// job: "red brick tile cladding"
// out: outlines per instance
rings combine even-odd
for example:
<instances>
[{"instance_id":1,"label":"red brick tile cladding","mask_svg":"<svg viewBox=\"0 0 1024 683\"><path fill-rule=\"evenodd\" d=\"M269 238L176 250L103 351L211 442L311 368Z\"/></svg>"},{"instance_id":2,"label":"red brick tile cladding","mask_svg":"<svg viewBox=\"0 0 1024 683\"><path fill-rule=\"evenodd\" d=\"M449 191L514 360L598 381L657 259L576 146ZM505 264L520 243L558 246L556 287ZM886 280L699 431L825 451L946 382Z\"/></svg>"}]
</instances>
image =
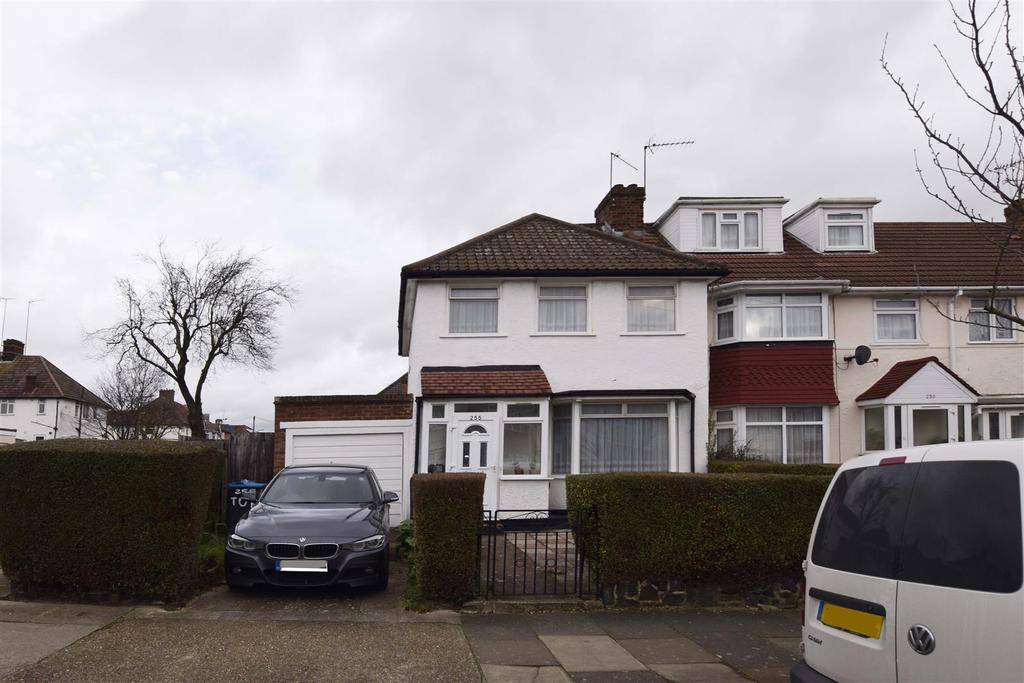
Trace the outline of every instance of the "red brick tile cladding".
<instances>
[{"instance_id":1,"label":"red brick tile cladding","mask_svg":"<svg viewBox=\"0 0 1024 683\"><path fill-rule=\"evenodd\" d=\"M413 397L409 394L377 394L373 395L297 396L276 397L274 401L275 407L275 426L274 471L280 470L285 465L285 445L284 432L281 427L281 422L368 420L411 419L413 412Z\"/></svg>"},{"instance_id":2,"label":"red brick tile cladding","mask_svg":"<svg viewBox=\"0 0 1024 683\"><path fill-rule=\"evenodd\" d=\"M889 396L929 363L934 362L971 392L977 395L977 391L933 356L921 358L897 362L879 380L857 397L856 401L863 401L883 399Z\"/></svg>"},{"instance_id":3,"label":"red brick tile cladding","mask_svg":"<svg viewBox=\"0 0 1024 683\"><path fill-rule=\"evenodd\" d=\"M454 397L533 397L551 395L551 388L544 372L539 366L477 366L475 367L423 367L421 373L422 394L425 398Z\"/></svg>"},{"instance_id":4,"label":"red brick tile cladding","mask_svg":"<svg viewBox=\"0 0 1024 683\"><path fill-rule=\"evenodd\" d=\"M832 342L754 343L750 342L711 347L710 352L710 384L709 403L713 406L742 405L779 405L800 404L835 405L839 403L834 383Z\"/></svg>"},{"instance_id":5,"label":"red brick tile cladding","mask_svg":"<svg viewBox=\"0 0 1024 683\"><path fill-rule=\"evenodd\" d=\"M595 220L598 226L606 224L617 230L624 231L645 231L644 216L645 189L634 184L627 186L619 184L612 187L598 205L594 213Z\"/></svg>"},{"instance_id":6,"label":"red brick tile cladding","mask_svg":"<svg viewBox=\"0 0 1024 683\"><path fill-rule=\"evenodd\" d=\"M825 279L846 279L854 286L991 286L1000 249L1007 236L1007 226L966 223L896 223L878 222L874 224L876 253L817 253L787 233L784 237L784 254L763 254L715 253L714 259L726 265L731 272L722 282L746 280ZM1000 285L1024 285L1024 260L1008 258L1003 260L1000 276Z\"/></svg>"}]
</instances>

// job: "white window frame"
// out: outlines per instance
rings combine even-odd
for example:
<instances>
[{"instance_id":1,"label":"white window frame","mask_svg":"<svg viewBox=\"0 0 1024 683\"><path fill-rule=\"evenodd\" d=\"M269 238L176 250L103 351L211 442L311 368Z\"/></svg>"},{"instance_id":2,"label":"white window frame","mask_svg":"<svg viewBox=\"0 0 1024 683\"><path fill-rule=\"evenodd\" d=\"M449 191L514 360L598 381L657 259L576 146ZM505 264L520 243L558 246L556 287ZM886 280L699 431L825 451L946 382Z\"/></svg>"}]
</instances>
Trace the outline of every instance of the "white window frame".
<instances>
[{"instance_id":1,"label":"white window frame","mask_svg":"<svg viewBox=\"0 0 1024 683\"><path fill-rule=\"evenodd\" d=\"M741 297L737 295L717 297L715 301L714 330L714 339L717 341L734 341L739 337L738 332L740 321L740 316L738 312L739 304ZM732 335L727 337L720 336L719 317L725 314L732 314Z\"/></svg>"},{"instance_id":2,"label":"white window frame","mask_svg":"<svg viewBox=\"0 0 1024 683\"><path fill-rule=\"evenodd\" d=\"M442 335L448 337L494 337L501 336L502 314L502 298L501 284L492 282L485 283L481 282L465 283L452 282L447 284L446 297L446 325L445 329L447 334ZM453 332L451 314L452 302L461 300L496 301L497 313L497 318L494 332ZM456 289L495 290L495 297L466 298L452 297L452 291Z\"/></svg>"},{"instance_id":3,"label":"white window frame","mask_svg":"<svg viewBox=\"0 0 1024 683\"><path fill-rule=\"evenodd\" d=\"M0 399L0 415L15 415L15 399Z\"/></svg>"},{"instance_id":4,"label":"white window frame","mask_svg":"<svg viewBox=\"0 0 1024 683\"><path fill-rule=\"evenodd\" d=\"M581 447L582 421L590 419L615 419L645 417L666 419L668 430L668 469L663 471L678 471L678 459L674 451L679 447L674 432L678 427L674 402L670 399L640 398L622 398L624 399L590 400L575 403L573 422L573 444L574 452L572 464L572 474L584 473L582 469L582 452ZM583 408L595 405L619 405L619 413L585 414ZM629 413L629 407L637 405L665 405L665 413Z\"/></svg>"},{"instance_id":5,"label":"white window frame","mask_svg":"<svg viewBox=\"0 0 1024 683\"><path fill-rule=\"evenodd\" d=\"M917 298L903 297L884 297L872 299L872 304L874 339L875 343L896 345L905 344L916 344L921 342L921 334L920 303ZM905 315L913 313L915 324L915 337L903 339L884 339L879 337L879 328L878 323L880 315ZM913 302L913 308L879 308L879 303L884 301L904 301Z\"/></svg>"},{"instance_id":6,"label":"white window frame","mask_svg":"<svg viewBox=\"0 0 1024 683\"><path fill-rule=\"evenodd\" d=\"M37 404L37 415L45 415L46 413L47 403L46 399L38 399Z\"/></svg>"},{"instance_id":7,"label":"white window frame","mask_svg":"<svg viewBox=\"0 0 1024 683\"><path fill-rule=\"evenodd\" d=\"M869 209L850 207L824 207L822 216L823 224L823 243L826 251L862 251L870 249L869 238L868 234L870 221ZM861 227L862 242L858 245L841 245L833 246L830 241L830 226L843 227L857 226ZM833 219L829 218L830 214L849 214L858 213L862 216L858 219L848 218L841 218Z\"/></svg>"},{"instance_id":8,"label":"white window frame","mask_svg":"<svg viewBox=\"0 0 1024 683\"><path fill-rule=\"evenodd\" d=\"M81 415L82 403L76 401L74 405L74 417L77 418Z\"/></svg>"},{"instance_id":9,"label":"white window frame","mask_svg":"<svg viewBox=\"0 0 1024 683\"><path fill-rule=\"evenodd\" d=\"M724 209L703 209L698 211L697 228L697 242L699 251L722 251L726 252L745 251L762 251L764 240L763 213L761 209L738 208L732 209L726 208ZM723 248L722 243L722 214L736 214L739 231L736 248ZM748 213L756 216L758 225L757 234L757 243L753 245L747 244L745 238L745 218ZM713 215L715 219L715 243L711 245L704 245L703 224L705 215ZM735 222L729 219L729 223Z\"/></svg>"},{"instance_id":10,"label":"white window frame","mask_svg":"<svg viewBox=\"0 0 1024 683\"><path fill-rule=\"evenodd\" d=\"M969 323L968 344L987 344L1012 343L1017 340L1015 326L1010 322L1008 328L997 328L996 323L996 315L983 309L989 304L989 298L974 298L968 299L968 319ZM981 340L974 340L970 338L970 330L975 324L970 322L970 316L976 313L983 313L987 317L985 323L977 323L989 332L989 339ZM1006 302L1008 310L1012 313L1015 309L1015 300L1011 297L999 297L994 300L995 303ZM997 338L996 333L1001 330L1009 330L1009 336ZM976 307L975 302L982 302Z\"/></svg>"},{"instance_id":11,"label":"white window frame","mask_svg":"<svg viewBox=\"0 0 1024 683\"><path fill-rule=\"evenodd\" d=\"M800 340L817 340L828 339L827 295L820 292L750 292L744 295L742 305L744 313L742 338L746 340L764 341L785 340L789 341ZM746 326L746 311L751 308L778 308L782 308L781 325L782 336L773 337L758 337L747 335ZM821 319L821 334L817 336L790 336L786 335L787 325L787 310L791 308L809 308L819 306ZM819 303L787 303L787 296L816 295L820 297ZM771 304L749 303L749 296L780 296L780 302Z\"/></svg>"},{"instance_id":12,"label":"white window frame","mask_svg":"<svg viewBox=\"0 0 1024 683\"><path fill-rule=\"evenodd\" d=\"M550 438L548 423L549 405L548 401L528 400L510 400L504 404L504 408L499 407L499 413L502 417L498 426L499 454L496 464L499 478L505 480L525 480L547 478L547 473L551 470L548 463L550 446L547 442ZM505 424L537 424L540 428L540 453L539 472L532 474L509 474L504 472L505 456ZM508 417L508 406L512 404L528 404L537 404L539 410L538 416L516 417Z\"/></svg>"},{"instance_id":13,"label":"white window frame","mask_svg":"<svg viewBox=\"0 0 1024 683\"><path fill-rule=\"evenodd\" d=\"M733 406L720 406L714 410L733 410L735 423L734 444L744 447L748 444L747 429L749 425L760 426L782 426L782 464L789 464L787 450L788 443L787 426L812 425L822 425L822 464L830 463L830 406L821 404L774 404L772 405ZM749 423L747 419L747 407L752 408L782 408L782 422L761 422ZM790 421L785 410L789 408L821 408L822 421Z\"/></svg>"},{"instance_id":14,"label":"white window frame","mask_svg":"<svg viewBox=\"0 0 1024 683\"><path fill-rule=\"evenodd\" d=\"M674 335L679 334L679 319L680 321L678 283L674 282L625 282L624 316L623 327L625 331L623 334L628 336L659 335ZM672 291L673 311L673 328L668 330L634 331L629 329L629 301L634 300L661 300L665 297L631 296L630 289L634 287L671 287Z\"/></svg>"},{"instance_id":15,"label":"white window frame","mask_svg":"<svg viewBox=\"0 0 1024 683\"><path fill-rule=\"evenodd\" d=\"M589 282L559 282L541 281L536 283L536 296L537 304L535 310L534 336L593 336L592 328L591 289ZM541 318L540 309L542 300L579 300L581 297L544 297L540 294L543 287L580 287L585 289L586 314L586 323L584 329L579 331L549 331L541 330L540 323Z\"/></svg>"},{"instance_id":16,"label":"white window frame","mask_svg":"<svg viewBox=\"0 0 1024 683\"><path fill-rule=\"evenodd\" d=\"M731 432L732 447L734 453L737 445L739 436L737 419L739 412L739 408L722 407L724 408L713 408L715 419L715 435L714 433L716 455L720 452L721 446L718 436L719 431L727 431ZM730 420L724 420L720 417L722 413L730 413Z\"/></svg>"}]
</instances>

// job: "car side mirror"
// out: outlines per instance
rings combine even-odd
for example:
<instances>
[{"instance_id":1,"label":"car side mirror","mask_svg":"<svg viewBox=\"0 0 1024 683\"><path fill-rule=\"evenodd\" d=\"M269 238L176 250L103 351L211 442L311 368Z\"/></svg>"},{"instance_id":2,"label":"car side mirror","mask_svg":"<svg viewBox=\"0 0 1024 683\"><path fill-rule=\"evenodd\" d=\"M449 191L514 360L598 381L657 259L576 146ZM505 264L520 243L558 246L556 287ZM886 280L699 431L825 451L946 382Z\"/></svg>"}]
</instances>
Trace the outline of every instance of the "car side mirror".
<instances>
[{"instance_id":1,"label":"car side mirror","mask_svg":"<svg viewBox=\"0 0 1024 683\"><path fill-rule=\"evenodd\" d=\"M241 492L241 499L246 501L253 502L258 502L258 492L250 490L246 490Z\"/></svg>"},{"instance_id":2,"label":"car side mirror","mask_svg":"<svg viewBox=\"0 0 1024 683\"><path fill-rule=\"evenodd\" d=\"M399 497L397 493L389 491L383 493L383 502L386 504L394 503L399 501Z\"/></svg>"}]
</instances>

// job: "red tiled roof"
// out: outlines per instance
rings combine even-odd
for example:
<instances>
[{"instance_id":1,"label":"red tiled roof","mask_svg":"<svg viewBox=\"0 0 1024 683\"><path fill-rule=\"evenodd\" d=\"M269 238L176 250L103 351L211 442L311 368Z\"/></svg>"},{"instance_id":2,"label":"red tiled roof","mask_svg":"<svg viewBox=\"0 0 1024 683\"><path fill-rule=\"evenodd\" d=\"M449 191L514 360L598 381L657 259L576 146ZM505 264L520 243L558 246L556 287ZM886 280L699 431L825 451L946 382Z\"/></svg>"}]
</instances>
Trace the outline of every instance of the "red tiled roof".
<instances>
[{"instance_id":1,"label":"red tiled roof","mask_svg":"<svg viewBox=\"0 0 1024 683\"><path fill-rule=\"evenodd\" d=\"M42 356L22 355L11 361L0 362L0 398L66 398L109 409L110 405L58 368Z\"/></svg>"},{"instance_id":2,"label":"red tiled roof","mask_svg":"<svg viewBox=\"0 0 1024 683\"><path fill-rule=\"evenodd\" d=\"M539 366L533 365L505 366L444 367L423 367L421 373L422 396L427 397L489 397L542 396L551 394L551 388L545 374Z\"/></svg>"},{"instance_id":3,"label":"red tiled roof","mask_svg":"<svg viewBox=\"0 0 1024 683\"><path fill-rule=\"evenodd\" d=\"M968 223L878 222L874 226L876 251L872 253L817 253L788 233L784 235L784 254L716 253L712 257L732 271L718 283L745 280L835 280L849 280L851 286L991 286L1002 241L1007 235L1006 226ZM1002 263L1000 285L1024 285L1024 260L1008 258Z\"/></svg>"},{"instance_id":4,"label":"red tiled roof","mask_svg":"<svg viewBox=\"0 0 1024 683\"><path fill-rule=\"evenodd\" d=\"M644 235L642 240L608 233L596 228L567 222L534 213L480 235L433 256L402 267L402 277L607 274L652 275L723 275L727 270L720 265L696 256L675 251L653 236Z\"/></svg>"},{"instance_id":5,"label":"red tiled roof","mask_svg":"<svg viewBox=\"0 0 1024 683\"><path fill-rule=\"evenodd\" d=\"M955 373L933 356L897 362L877 381L855 400L860 401L883 399L889 396L909 380L919 371L930 363L935 363L972 393L978 395L977 391Z\"/></svg>"},{"instance_id":6,"label":"red tiled roof","mask_svg":"<svg viewBox=\"0 0 1024 683\"><path fill-rule=\"evenodd\" d=\"M796 404L835 405L839 403L834 383L832 342L786 342L782 343L740 343L711 347L710 355L709 404L713 406L748 405L787 405Z\"/></svg>"},{"instance_id":7,"label":"red tiled roof","mask_svg":"<svg viewBox=\"0 0 1024 683\"><path fill-rule=\"evenodd\" d=\"M153 400L143 405L137 410L110 410L107 414L107 424L114 427L129 427L135 425L150 427L189 427L189 418L187 406L175 401L173 391L164 390ZM207 430L211 432L213 423L207 421Z\"/></svg>"}]
</instances>

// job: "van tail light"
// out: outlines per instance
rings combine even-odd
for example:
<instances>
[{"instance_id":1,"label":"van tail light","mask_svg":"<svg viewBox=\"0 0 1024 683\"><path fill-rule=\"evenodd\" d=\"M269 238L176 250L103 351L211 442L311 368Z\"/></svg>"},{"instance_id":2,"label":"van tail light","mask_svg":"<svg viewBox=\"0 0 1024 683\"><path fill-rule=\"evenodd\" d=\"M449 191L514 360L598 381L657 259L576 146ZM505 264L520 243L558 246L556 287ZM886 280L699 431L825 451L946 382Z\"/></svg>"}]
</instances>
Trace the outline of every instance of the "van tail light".
<instances>
[{"instance_id":1,"label":"van tail light","mask_svg":"<svg viewBox=\"0 0 1024 683\"><path fill-rule=\"evenodd\" d=\"M906 461L906 456L895 456L891 457L882 458L879 462L879 466L889 465L904 464Z\"/></svg>"}]
</instances>

